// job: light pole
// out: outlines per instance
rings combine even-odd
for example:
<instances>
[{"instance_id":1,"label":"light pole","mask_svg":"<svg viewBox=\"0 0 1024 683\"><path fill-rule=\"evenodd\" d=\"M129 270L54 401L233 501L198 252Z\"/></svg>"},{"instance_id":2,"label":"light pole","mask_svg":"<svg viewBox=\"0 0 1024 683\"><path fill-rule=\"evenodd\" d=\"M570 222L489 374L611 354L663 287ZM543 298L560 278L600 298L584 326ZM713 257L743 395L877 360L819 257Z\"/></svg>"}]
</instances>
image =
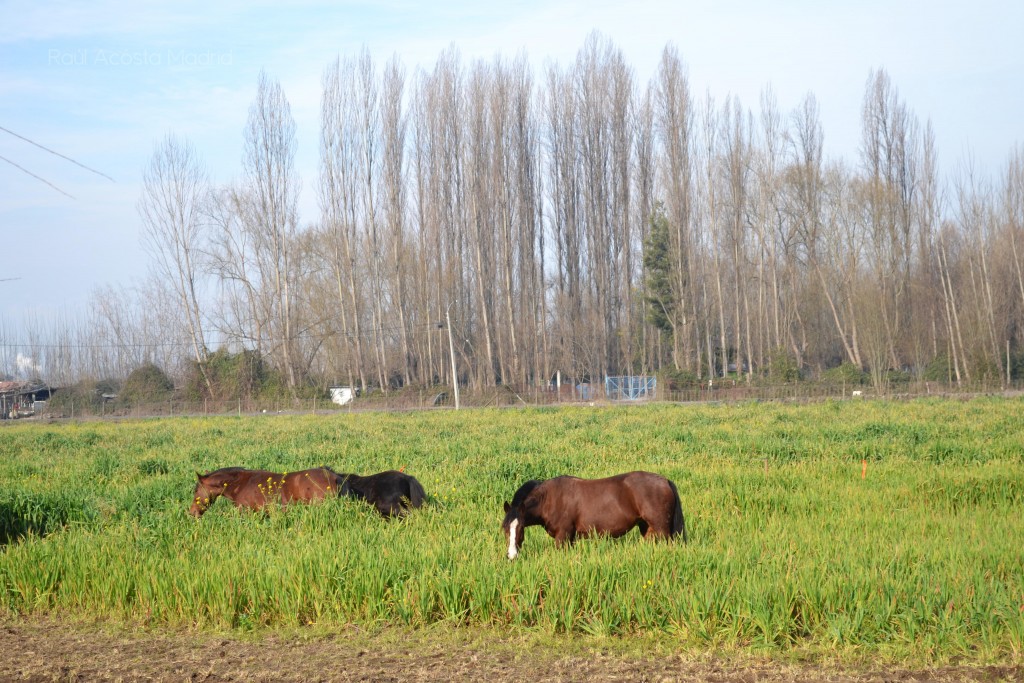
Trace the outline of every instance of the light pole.
<instances>
[{"instance_id":1,"label":"light pole","mask_svg":"<svg viewBox=\"0 0 1024 683\"><path fill-rule=\"evenodd\" d=\"M452 382L454 394L455 408L457 411L459 408L459 397L458 380L452 333L450 317L450 308L456 302L452 301L446 309L446 319L448 331L450 355L452 376Z\"/></svg>"}]
</instances>

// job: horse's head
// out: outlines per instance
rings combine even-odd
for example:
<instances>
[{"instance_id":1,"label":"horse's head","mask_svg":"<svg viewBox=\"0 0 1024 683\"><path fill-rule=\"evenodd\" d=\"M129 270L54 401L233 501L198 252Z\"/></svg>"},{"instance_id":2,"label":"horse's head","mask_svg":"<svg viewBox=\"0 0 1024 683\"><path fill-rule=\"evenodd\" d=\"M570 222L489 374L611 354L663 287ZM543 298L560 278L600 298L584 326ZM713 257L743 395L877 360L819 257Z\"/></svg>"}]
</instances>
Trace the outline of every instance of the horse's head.
<instances>
[{"instance_id":1,"label":"horse's head","mask_svg":"<svg viewBox=\"0 0 1024 683\"><path fill-rule=\"evenodd\" d=\"M212 473L204 476L196 472L197 480L192 499L192 503L188 513L198 519L223 492L224 483L215 480Z\"/></svg>"},{"instance_id":2,"label":"horse's head","mask_svg":"<svg viewBox=\"0 0 1024 683\"><path fill-rule=\"evenodd\" d=\"M507 555L508 559L513 560L517 557L523 542L525 525L523 512L521 507L505 502L504 505L505 516L502 523L502 527L505 537L507 545Z\"/></svg>"},{"instance_id":3,"label":"horse's head","mask_svg":"<svg viewBox=\"0 0 1024 683\"><path fill-rule=\"evenodd\" d=\"M522 545L526 525L539 523L536 513L540 494L537 489L542 482L537 480L530 480L523 484L515 493L510 503L504 503L505 516L502 523L502 527L507 541L507 557L512 560L516 558Z\"/></svg>"}]
</instances>

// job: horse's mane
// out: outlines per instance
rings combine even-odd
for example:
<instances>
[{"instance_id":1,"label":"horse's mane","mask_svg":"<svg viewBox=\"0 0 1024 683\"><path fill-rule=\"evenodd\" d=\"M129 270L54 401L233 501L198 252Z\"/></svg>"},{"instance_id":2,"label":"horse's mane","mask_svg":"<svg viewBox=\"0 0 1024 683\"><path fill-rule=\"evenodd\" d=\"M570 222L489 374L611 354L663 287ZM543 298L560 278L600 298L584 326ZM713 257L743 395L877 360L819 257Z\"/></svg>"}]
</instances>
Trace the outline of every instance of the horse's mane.
<instances>
[{"instance_id":1,"label":"horse's mane","mask_svg":"<svg viewBox=\"0 0 1024 683\"><path fill-rule=\"evenodd\" d=\"M512 499L511 506L513 508L517 508L522 506L526 499L542 482L539 480L531 480L524 483L515 493Z\"/></svg>"},{"instance_id":2,"label":"horse's mane","mask_svg":"<svg viewBox=\"0 0 1024 683\"><path fill-rule=\"evenodd\" d=\"M245 468L241 467L223 467L200 476L203 480L213 477L222 477L227 478L236 476L244 472L249 471Z\"/></svg>"}]
</instances>

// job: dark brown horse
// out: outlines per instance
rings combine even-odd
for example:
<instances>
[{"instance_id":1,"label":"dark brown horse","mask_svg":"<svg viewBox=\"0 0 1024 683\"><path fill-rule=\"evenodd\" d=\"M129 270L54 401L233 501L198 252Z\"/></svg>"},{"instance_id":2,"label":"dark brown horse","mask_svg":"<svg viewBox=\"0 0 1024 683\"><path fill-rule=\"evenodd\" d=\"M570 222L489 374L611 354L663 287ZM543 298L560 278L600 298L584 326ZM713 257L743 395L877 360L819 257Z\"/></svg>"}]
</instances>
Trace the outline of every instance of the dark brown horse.
<instances>
[{"instance_id":1,"label":"dark brown horse","mask_svg":"<svg viewBox=\"0 0 1024 683\"><path fill-rule=\"evenodd\" d=\"M403 516L411 509L420 507L426 501L426 494L421 484L414 477L399 471L392 470L366 476L351 474L338 474L340 494L351 497L365 500L374 506L383 517Z\"/></svg>"},{"instance_id":2,"label":"dark brown horse","mask_svg":"<svg viewBox=\"0 0 1024 683\"><path fill-rule=\"evenodd\" d=\"M579 537L602 534L618 538L637 526L645 538L671 538L681 534L686 543L685 522L677 489L673 482L659 475L640 470L606 478L590 480L567 476L561 476L543 481L531 480L522 485L514 495L511 503L504 503L505 515L502 525L508 545L508 559L515 559L522 545L525 527L542 525L558 546L573 542Z\"/></svg>"},{"instance_id":3,"label":"dark brown horse","mask_svg":"<svg viewBox=\"0 0 1024 683\"><path fill-rule=\"evenodd\" d=\"M293 472L279 473L262 470L253 470L236 467L220 468L205 475L197 474L198 479L189 513L198 518L222 495L233 501L238 508L260 509L270 503L287 504L294 501L308 502L339 494L339 479L337 474L328 468L324 467Z\"/></svg>"}]
</instances>

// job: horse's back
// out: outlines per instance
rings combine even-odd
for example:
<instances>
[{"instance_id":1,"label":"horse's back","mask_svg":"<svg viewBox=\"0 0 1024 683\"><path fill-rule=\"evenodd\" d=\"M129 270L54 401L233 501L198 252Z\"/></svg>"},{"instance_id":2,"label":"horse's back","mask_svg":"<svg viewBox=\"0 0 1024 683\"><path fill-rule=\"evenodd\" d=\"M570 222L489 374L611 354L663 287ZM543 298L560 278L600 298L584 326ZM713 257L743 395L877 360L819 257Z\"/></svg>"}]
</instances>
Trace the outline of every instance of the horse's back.
<instances>
[{"instance_id":1,"label":"horse's back","mask_svg":"<svg viewBox=\"0 0 1024 683\"><path fill-rule=\"evenodd\" d=\"M332 495L337 495L338 487L336 474L328 468L322 467L288 473L285 477L285 485L284 496L286 500L310 501L323 499Z\"/></svg>"},{"instance_id":2,"label":"horse's back","mask_svg":"<svg viewBox=\"0 0 1024 683\"><path fill-rule=\"evenodd\" d=\"M607 533L613 536L622 535L638 525L645 534L647 528L654 528L658 534L668 534L673 525L673 514L677 496L669 480L651 472L634 471L597 479L583 479L566 475L547 480L544 489L546 514L562 520L560 524L572 523L580 533Z\"/></svg>"},{"instance_id":3,"label":"horse's back","mask_svg":"<svg viewBox=\"0 0 1024 683\"><path fill-rule=\"evenodd\" d=\"M426 493L419 481L415 477L400 471L391 470L372 476L379 477L379 486L387 492L400 495L408 500L412 507L420 507L425 500Z\"/></svg>"},{"instance_id":4,"label":"horse's back","mask_svg":"<svg viewBox=\"0 0 1024 683\"><path fill-rule=\"evenodd\" d=\"M256 489L267 480L279 480L281 474L266 470L258 469L250 469L238 467L224 468L217 472L222 472L236 490L242 492L252 489Z\"/></svg>"},{"instance_id":5,"label":"horse's back","mask_svg":"<svg viewBox=\"0 0 1024 683\"><path fill-rule=\"evenodd\" d=\"M665 476L645 471L634 471L621 475L622 486L630 491L636 501L638 508L645 509L655 506L659 509L674 502L677 495L671 482Z\"/></svg>"},{"instance_id":6,"label":"horse's back","mask_svg":"<svg viewBox=\"0 0 1024 683\"><path fill-rule=\"evenodd\" d=\"M346 495L364 499L375 507L381 515L388 517L404 514L408 509L421 507L426 499L426 494L421 484L412 476L396 470L390 470L367 476L343 475Z\"/></svg>"},{"instance_id":7,"label":"horse's back","mask_svg":"<svg viewBox=\"0 0 1024 683\"><path fill-rule=\"evenodd\" d=\"M669 480L662 476L654 473L639 470L597 479L585 479L567 475L563 475L547 480L545 484L564 493L578 489L592 495L598 494L603 491L617 492L621 490L629 491L642 498L658 494L663 495L672 491Z\"/></svg>"}]
</instances>

